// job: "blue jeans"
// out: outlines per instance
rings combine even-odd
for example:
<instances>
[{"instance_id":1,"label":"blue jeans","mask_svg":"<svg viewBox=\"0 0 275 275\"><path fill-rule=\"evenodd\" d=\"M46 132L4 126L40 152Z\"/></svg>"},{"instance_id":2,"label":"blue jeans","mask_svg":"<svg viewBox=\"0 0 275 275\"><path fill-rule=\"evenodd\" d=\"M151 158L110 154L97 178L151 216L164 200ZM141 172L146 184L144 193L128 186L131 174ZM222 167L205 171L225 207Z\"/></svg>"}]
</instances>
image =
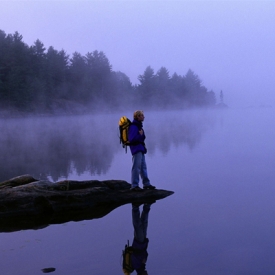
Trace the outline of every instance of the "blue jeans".
<instances>
[{"instance_id":1,"label":"blue jeans","mask_svg":"<svg viewBox=\"0 0 275 275\"><path fill-rule=\"evenodd\" d=\"M144 242L144 241L147 236L148 218L150 209L150 205L148 204L144 204L143 206L143 210L140 216L140 212L139 207L133 206L132 211L132 219L134 230L134 236L136 240L140 242Z\"/></svg>"},{"instance_id":2,"label":"blue jeans","mask_svg":"<svg viewBox=\"0 0 275 275\"><path fill-rule=\"evenodd\" d=\"M138 152L132 156L132 162L131 181L132 187L137 187L139 184L139 176L141 176L142 182L144 186L146 186L150 185L150 181L148 177L147 170L146 162L145 160L145 156L142 152Z\"/></svg>"}]
</instances>

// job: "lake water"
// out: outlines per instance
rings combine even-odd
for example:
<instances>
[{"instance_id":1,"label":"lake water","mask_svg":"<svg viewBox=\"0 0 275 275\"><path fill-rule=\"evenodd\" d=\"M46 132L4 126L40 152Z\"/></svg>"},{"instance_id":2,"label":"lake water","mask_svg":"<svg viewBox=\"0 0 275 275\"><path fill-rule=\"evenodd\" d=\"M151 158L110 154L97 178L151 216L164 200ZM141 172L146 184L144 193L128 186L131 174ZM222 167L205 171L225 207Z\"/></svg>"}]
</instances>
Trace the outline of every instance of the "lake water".
<instances>
[{"instance_id":1,"label":"lake water","mask_svg":"<svg viewBox=\"0 0 275 275\"><path fill-rule=\"evenodd\" d=\"M275 111L271 109L247 109L242 110L165 112L159 113L145 112L144 126L147 138L148 153L146 157L149 176L153 185L161 189L173 190L174 194L153 204L149 215L148 234L149 241L147 268L149 274L226 275L233 274L266 275L275 273L275 224L274 220L275 208L274 194L275 190L275 145ZM1 136L0 181L28 173L39 179L47 178L53 181L64 179L86 180L95 179L121 179L130 181L131 155L123 150L118 140L117 122L120 116L124 114L48 118L1 119L0 124ZM121 268L121 254L125 243L133 238L133 230L131 212L131 205L127 204L114 210L103 218L51 225L43 228L0 233L0 257L1 275L15 275L43 274L41 269L51 267L56 269L52 274L80 275L123 274ZM124 115L131 117L131 112Z\"/></svg>"}]
</instances>

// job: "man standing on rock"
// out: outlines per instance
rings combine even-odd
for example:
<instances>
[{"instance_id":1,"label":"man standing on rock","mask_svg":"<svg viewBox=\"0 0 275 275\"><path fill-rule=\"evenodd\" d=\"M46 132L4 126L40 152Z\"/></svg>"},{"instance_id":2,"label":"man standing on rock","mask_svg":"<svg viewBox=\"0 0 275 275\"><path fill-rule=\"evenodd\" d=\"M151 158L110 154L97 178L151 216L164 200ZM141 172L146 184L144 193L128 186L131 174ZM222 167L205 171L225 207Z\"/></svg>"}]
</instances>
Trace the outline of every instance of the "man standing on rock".
<instances>
[{"instance_id":1,"label":"man standing on rock","mask_svg":"<svg viewBox=\"0 0 275 275\"><path fill-rule=\"evenodd\" d=\"M132 123L129 128L128 136L130 143L130 148L132 155L131 185L132 184L131 190L138 191L143 190L139 186L139 176L141 177L143 185L143 189L155 189L155 186L152 186L148 177L146 164L145 157L147 150L144 142L146 137L143 128L143 122L145 117L143 111L138 110L134 112L133 119Z\"/></svg>"}]
</instances>

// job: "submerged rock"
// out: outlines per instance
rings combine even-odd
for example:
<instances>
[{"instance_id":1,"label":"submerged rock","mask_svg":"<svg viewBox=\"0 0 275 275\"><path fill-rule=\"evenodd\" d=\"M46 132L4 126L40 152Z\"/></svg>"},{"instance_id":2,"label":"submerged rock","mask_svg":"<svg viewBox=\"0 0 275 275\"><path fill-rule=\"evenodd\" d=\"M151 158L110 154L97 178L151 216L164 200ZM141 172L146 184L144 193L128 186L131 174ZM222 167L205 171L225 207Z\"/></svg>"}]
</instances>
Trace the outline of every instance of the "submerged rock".
<instances>
[{"instance_id":1,"label":"submerged rock","mask_svg":"<svg viewBox=\"0 0 275 275\"><path fill-rule=\"evenodd\" d=\"M29 175L23 175L0 183L0 231L13 231L30 228L39 228L44 227L50 224L62 223L70 221L78 221L86 219L101 218L116 208L124 204L136 202L148 202L158 200L164 198L173 194L173 191L163 190L144 190L137 192L130 190L131 185L125 181L121 180L111 180L99 181L95 180L85 181L76 181L66 180L54 183L49 181L37 180Z\"/></svg>"},{"instance_id":2,"label":"submerged rock","mask_svg":"<svg viewBox=\"0 0 275 275\"><path fill-rule=\"evenodd\" d=\"M43 268L41 271L44 273L50 273L55 271L56 269L52 267L48 268Z\"/></svg>"}]
</instances>

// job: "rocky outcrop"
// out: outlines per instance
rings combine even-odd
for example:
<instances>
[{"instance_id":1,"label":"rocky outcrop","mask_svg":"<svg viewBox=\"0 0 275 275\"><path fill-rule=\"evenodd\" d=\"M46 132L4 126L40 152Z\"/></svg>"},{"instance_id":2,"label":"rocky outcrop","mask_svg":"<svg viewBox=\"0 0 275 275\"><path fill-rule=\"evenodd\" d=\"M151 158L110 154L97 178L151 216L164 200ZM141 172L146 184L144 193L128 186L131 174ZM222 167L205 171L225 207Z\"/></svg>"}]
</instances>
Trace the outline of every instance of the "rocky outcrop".
<instances>
[{"instance_id":1,"label":"rocky outcrop","mask_svg":"<svg viewBox=\"0 0 275 275\"><path fill-rule=\"evenodd\" d=\"M23 175L0 183L0 232L7 231L14 231L22 229L44 227L50 224L62 223L70 221L77 221L102 217L121 205L129 203L139 203L152 202L164 198L173 194L173 191L161 190L150 190L134 191L130 190L130 184L125 181L119 180L113 180L99 181L95 180L85 181L78 181L66 180L54 183L47 181L36 180L31 175Z\"/></svg>"}]
</instances>

